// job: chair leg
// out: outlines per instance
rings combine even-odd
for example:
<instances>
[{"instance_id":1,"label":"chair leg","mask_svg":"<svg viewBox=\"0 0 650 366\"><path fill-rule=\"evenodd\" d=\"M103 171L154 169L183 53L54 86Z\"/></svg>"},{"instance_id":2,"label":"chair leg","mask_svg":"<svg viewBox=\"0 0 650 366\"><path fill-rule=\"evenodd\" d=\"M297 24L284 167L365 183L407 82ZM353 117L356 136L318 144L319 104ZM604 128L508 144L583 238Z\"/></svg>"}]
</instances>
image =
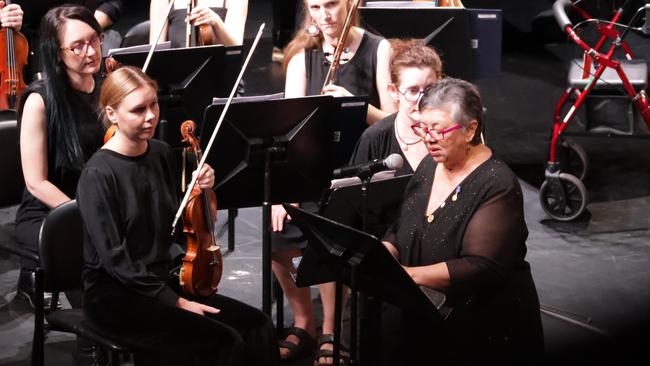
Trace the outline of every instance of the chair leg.
<instances>
[{"instance_id":1,"label":"chair leg","mask_svg":"<svg viewBox=\"0 0 650 366\"><path fill-rule=\"evenodd\" d=\"M34 329L32 349L32 355L31 366L44 366L44 345L45 339L44 332L45 334L44 323L44 299L43 276L43 271L38 267L35 272L35 310Z\"/></svg>"},{"instance_id":2,"label":"chair leg","mask_svg":"<svg viewBox=\"0 0 650 366\"><path fill-rule=\"evenodd\" d=\"M234 208L236 209L228 209L228 252L233 252L235 247L235 219L238 214L238 209Z\"/></svg>"}]
</instances>

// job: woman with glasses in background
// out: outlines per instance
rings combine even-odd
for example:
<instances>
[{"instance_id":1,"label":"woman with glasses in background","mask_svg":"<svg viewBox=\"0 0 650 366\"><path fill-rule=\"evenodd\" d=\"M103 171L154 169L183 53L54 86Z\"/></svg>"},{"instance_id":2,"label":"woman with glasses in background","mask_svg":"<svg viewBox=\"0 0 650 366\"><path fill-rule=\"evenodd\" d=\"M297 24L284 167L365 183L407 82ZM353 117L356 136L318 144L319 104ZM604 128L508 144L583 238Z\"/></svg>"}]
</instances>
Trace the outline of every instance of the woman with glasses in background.
<instances>
[{"instance_id":1,"label":"woman with glasses in background","mask_svg":"<svg viewBox=\"0 0 650 366\"><path fill-rule=\"evenodd\" d=\"M75 197L77 183L84 164L102 144L103 130L97 114L98 98L101 81L98 74L101 62L101 28L94 16L87 8L75 5L57 7L49 10L41 21L38 51L43 78L29 85L25 90L19 103L18 116L20 139L21 163L26 186L20 206L16 214L16 236L20 244L28 250L38 254L38 239L41 223L51 209ZM33 305L33 272L37 264L23 258L19 281L18 292ZM81 305L80 296L67 295L68 299L75 308Z\"/></svg>"},{"instance_id":2,"label":"woman with glasses in background","mask_svg":"<svg viewBox=\"0 0 650 366\"><path fill-rule=\"evenodd\" d=\"M525 260L528 231L524 217L522 192L517 178L504 162L494 157L491 149L481 143L480 134L484 130L481 99L475 86L462 80L448 78L440 80L423 94L419 103L420 122L412 126L413 132L421 137L429 156L423 159L407 186L398 218L384 237L384 243L417 285L445 293L449 317L439 326L432 325L419 313L407 313L385 303L382 324L385 365L442 364L528 364L540 361L544 349L538 298L529 265Z\"/></svg>"}]
</instances>

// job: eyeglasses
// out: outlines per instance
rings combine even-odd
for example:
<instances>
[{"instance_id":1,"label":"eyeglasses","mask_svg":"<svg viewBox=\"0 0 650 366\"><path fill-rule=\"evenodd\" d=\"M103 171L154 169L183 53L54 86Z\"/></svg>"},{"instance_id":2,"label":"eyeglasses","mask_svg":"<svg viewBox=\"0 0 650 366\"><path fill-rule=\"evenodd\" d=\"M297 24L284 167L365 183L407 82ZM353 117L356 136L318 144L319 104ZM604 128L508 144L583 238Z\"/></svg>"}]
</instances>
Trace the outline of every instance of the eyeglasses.
<instances>
[{"instance_id":1,"label":"eyeglasses","mask_svg":"<svg viewBox=\"0 0 650 366\"><path fill-rule=\"evenodd\" d=\"M432 128L429 128L418 122L411 125L413 132L420 137L425 138L427 134L433 139L438 140L445 140L445 135L447 135L451 132L458 129L463 128L463 124L455 124L443 130L439 131Z\"/></svg>"},{"instance_id":2,"label":"eyeglasses","mask_svg":"<svg viewBox=\"0 0 650 366\"><path fill-rule=\"evenodd\" d=\"M77 56L81 56L86 55L88 51L88 47L90 46L96 49L102 45L103 41L103 36L99 35L87 41L79 42L75 43L72 47L61 47L62 50L71 52Z\"/></svg>"},{"instance_id":3,"label":"eyeglasses","mask_svg":"<svg viewBox=\"0 0 650 366\"><path fill-rule=\"evenodd\" d=\"M398 91L408 102L413 103L417 103L423 94L425 93L426 89L420 89L420 90L413 88L409 88L408 90L402 91L398 89L397 88Z\"/></svg>"}]
</instances>

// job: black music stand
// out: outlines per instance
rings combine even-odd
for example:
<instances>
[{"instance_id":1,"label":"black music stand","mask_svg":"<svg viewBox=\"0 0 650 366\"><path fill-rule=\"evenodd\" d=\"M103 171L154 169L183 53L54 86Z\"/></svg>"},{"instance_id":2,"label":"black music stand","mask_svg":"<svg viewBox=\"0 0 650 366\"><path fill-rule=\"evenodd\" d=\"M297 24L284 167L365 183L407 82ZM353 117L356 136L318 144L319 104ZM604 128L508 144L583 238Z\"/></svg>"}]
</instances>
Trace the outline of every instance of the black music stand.
<instances>
[{"instance_id":1,"label":"black music stand","mask_svg":"<svg viewBox=\"0 0 650 366\"><path fill-rule=\"evenodd\" d=\"M332 144L331 120L334 105L332 96L311 96L299 98L236 103L231 105L214 141L213 150L208 153L207 161L214 169L217 175L215 186L220 208L239 208L257 206L263 206L263 311L271 315L271 205L275 203L288 202L317 201L330 183L332 172L331 158ZM201 144L204 149L217 123L224 105L211 105L206 109L201 130Z\"/></svg>"},{"instance_id":2,"label":"black music stand","mask_svg":"<svg viewBox=\"0 0 650 366\"><path fill-rule=\"evenodd\" d=\"M394 170L371 175L362 172L359 177L345 178L333 182L330 192L323 204L322 215L327 218L377 236L382 236L388 227L396 218L406 185L410 179L411 175L394 177ZM358 296L356 281L356 271L352 270L350 274L351 296L350 300L351 306L350 351L354 356L357 348L357 341L369 334L377 334L380 330L381 319L377 317L379 302L370 300L363 296ZM342 315L342 282L336 279L337 273L330 275L330 282L336 282L335 320L334 339L337 345L340 341L340 323ZM317 262L318 256L310 253L309 246L302 258L306 266L322 267L321 263ZM366 355L370 354L368 350L362 348L359 353ZM375 315L375 319L368 319L367 314ZM357 327L362 332L357 339ZM371 363L376 363L380 360L371 360ZM327 269L322 269L323 273L327 273ZM374 312L367 309L375 309Z\"/></svg>"},{"instance_id":3,"label":"black music stand","mask_svg":"<svg viewBox=\"0 0 650 366\"><path fill-rule=\"evenodd\" d=\"M332 281L331 274L335 272L337 281L352 287L351 279L352 271L356 272L356 288L365 294L407 310L416 312L422 315L424 321L429 321L433 326L443 322L436 306L410 277L402 267L377 238L361 231L289 205L284 204L285 209L308 239L310 249L321 265L316 266L311 263L305 263L306 252L298 271L298 283L305 285L313 285ZM334 362L338 364L338 346L335 338ZM351 343L351 358L354 356ZM340 306L339 299L336 306ZM378 333L371 336L377 337ZM378 344L375 339L374 345Z\"/></svg>"},{"instance_id":4,"label":"black music stand","mask_svg":"<svg viewBox=\"0 0 650 366\"><path fill-rule=\"evenodd\" d=\"M242 46L230 46L216 45L197 47L155 50L153 54L146 73L158 83L159 88L158 92L161 109L161 116L156 138L168 143L173 147L181 147L181 135L179 131L181 122L188 119L195 121L200 121L207 106L211 104L213 97L228 96L236 79L242 60ZM147 57L147 52L130 52L121 54L114 54L113 58L122 64L142 67Z\"/></svg>"},{"instance_id":5,"label":"black music stand","mask_svg":"<svg viewBox=\"0 0 650 366\"><path fill-rule=\"evenodd\" d=\"M367 97L363 96L349 96L347 97L338 97L333 99L337 106L337 114L332 121L334 149L333 166L337 168L348 165L357 142L363 132L368 127L366 120L368 105Z\"/></svg>"},{"instance_id":6,"label":"black music stand","mask_svg":"<svg viewBox=\"0 0 650 366\"><path fill-rule=\"evenodd\" d=\"M429 3L393 2L369 2L359 10L365 28L374 33L387 38L411 38L426 39L428 44L434 47L438 52L443 60L444 70L447 75L464 79L470 79L475 75L472 59L472 54L470 30L470 14L467 8L433 8Z\"/></svg>"}]
</instances>

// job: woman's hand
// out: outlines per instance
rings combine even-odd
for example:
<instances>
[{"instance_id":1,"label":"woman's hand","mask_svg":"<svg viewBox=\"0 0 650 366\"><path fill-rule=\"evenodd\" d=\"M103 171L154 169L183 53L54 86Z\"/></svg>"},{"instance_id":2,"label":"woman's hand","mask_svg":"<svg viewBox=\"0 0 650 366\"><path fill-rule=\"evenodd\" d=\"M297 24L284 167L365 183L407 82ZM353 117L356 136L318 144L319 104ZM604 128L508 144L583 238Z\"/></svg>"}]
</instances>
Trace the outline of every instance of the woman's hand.
<instances>
[{"instance_id":1,"label":"woman's hand","mask_svg":"<svg viewBox=\"0 0 650 366\"><path fill-rule=\"evenodd\" d=\"M283 231L285 219L286 219L286 222L291 222L291 217L287 213L287 212L282 205L272 205L271 219L272 221L272 231L279 232ZM298 207L298 203L291 203L292 206Z\"/></svg>"},{"instance_id":2,"label":"woman's hand","mask_svg":"<svg viewBox=\"0 0 650 366\"><path fill-rule=\"evenodd\" d=\"M329 84L324 87L322 91L322 94L327 95L331 95L335 97L339 97L352 96L354 95L344 88L340 86L332 84Z\"/></svg>"},{"instance_id":3,"label":"woman's hand","mask_svg":"<svg viewBox=\"0 0 650 366\"><path fill-rule=\"evenodd\" d=\"M192 9L192 11L188 17L187 21L194 26L206 25L215 26L218 24L223 24L223 20L213 11L210 8L203 5L198 5Z\"/></svg>"},{"instance_id":4,"label":"woman's hand","mask_svg":"<svg viewBox=\"0 0 650 366\"><path fill-rule=\"evenodd\" d=\"M215 180L214 170L207 164L204 164L198 178L197 183L201 189L210 189L214 186Z\"/></svg>"},{"instance_id":5,"label":"woman's hand","mask_svg":"<svg viewBox=\"0 0 650 366\"><path fill-rule=\"evenodd\" d=\"M23 17L23 11L19 4L12 4L6 5L5 1L0 1L0 23L2 27L6 28L11 27L18 31L22 27Z\"/></svg>"},{"instance_id":6,"label":"woman's hand","mask_svg":"<svg viewBox=\"0 0 650 366\"><path fill-rule=\"evenodd\" d=\"M181 297L177 301L176 306L182 309L201 315L205 315L205 313L217 314L220 313L220 310L216 308L199 303L198 302L190 301Z\"/></svg>"}]
</instances>

